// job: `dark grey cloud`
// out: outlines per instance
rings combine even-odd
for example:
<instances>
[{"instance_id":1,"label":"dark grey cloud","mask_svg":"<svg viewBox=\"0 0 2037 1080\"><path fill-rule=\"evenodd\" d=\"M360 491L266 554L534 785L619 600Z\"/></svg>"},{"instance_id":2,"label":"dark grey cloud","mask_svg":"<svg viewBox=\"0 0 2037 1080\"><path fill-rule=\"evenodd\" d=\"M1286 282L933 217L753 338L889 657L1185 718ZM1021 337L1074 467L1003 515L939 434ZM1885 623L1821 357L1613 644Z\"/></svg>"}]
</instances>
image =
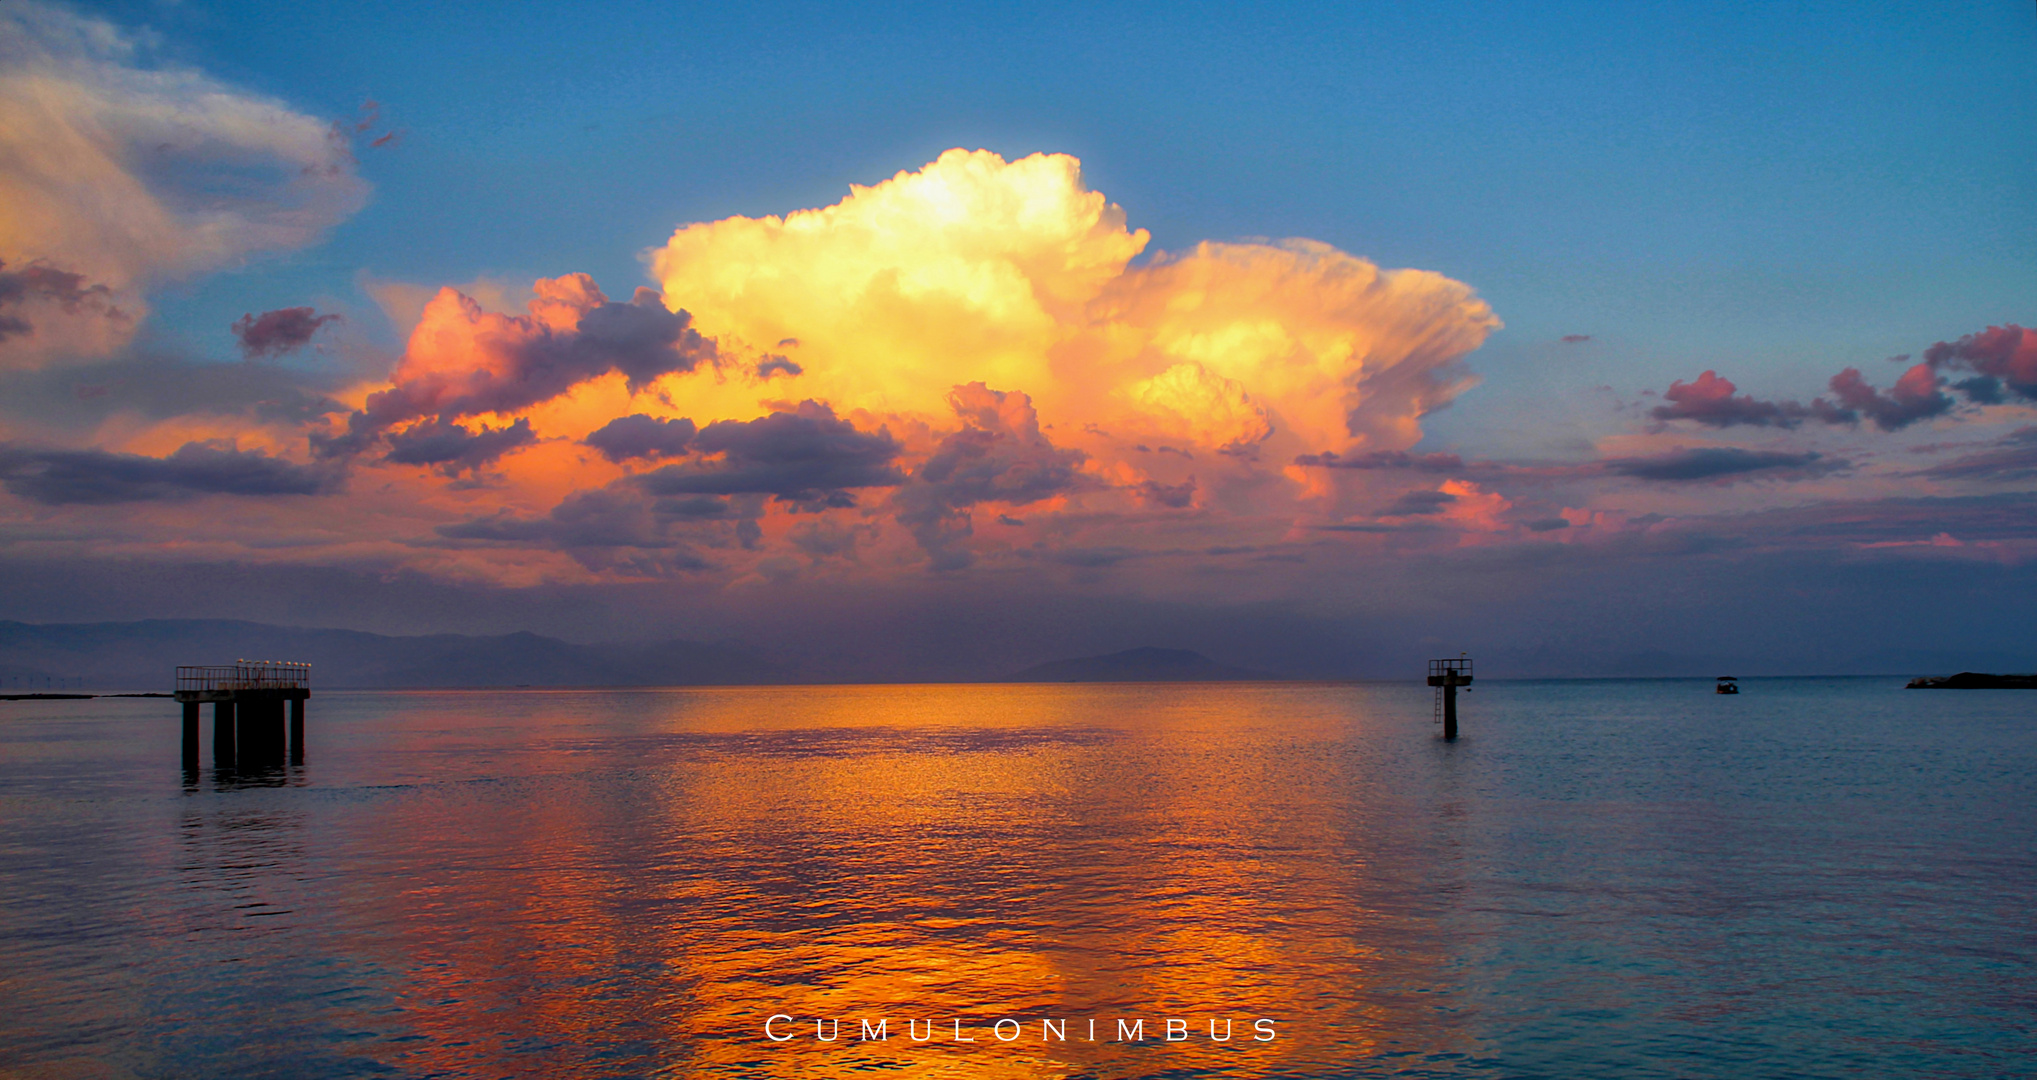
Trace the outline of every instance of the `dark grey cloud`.
<instances>
[{"instance_id":1,"label":"dark grey cloud","mask_svg":"<svg viewBox=\"0 0 2037 1080\"><path fill-rule=\"evenodd\" d=\"M311 306L271 310L258 315L246 314L230 326L246 359L273 358L307 345L320 328L329 323L340 321L341 316L337 314L318 315Z\"/></svg>"},{"instance_id":2,"label":"dark grey cloud","mask_svg":"<svg viewBox=\"0 0 2037 1080\"><path fill-rule=\"evenodd\" d=\"M251 416L265 422L301 425L323 415L344 412L344 406L327 395L346 377L332 372L297 370L267 363L249 362L217 363L194 361L168 348L146 345L127 355L98 363L0 373L0 412L24 427L85 428L122 412L157 419L189 415Z\"/></svg>"},{"instance_id":3,"label":"dark grey cloud","mask_svg":"<svg viewBox=\"0 0 2037 1080\"><path fill-rule=\"evenodd\" d=\"M1991 403L2001 400L2003 387L2025 400L2037 400L2037 329L2008 324L1965 336L1953 342L1938 342L1924 352L1924 362L1934 370L1971 371L1975 377L1955 385L1976 402Z\"/></svg>"},{"instance_id":4,"label":"dark grey cloud","mask_svg":"<svg viewBox=\"0 0 2037 1080\"><path fill-rule=\"evenodd\" d=\"M1464 470L1466 465L1459 455L1444 452L1417 454L1396 450L1381 450L1346 458L1334 452L1298 455L1293 462L1298 466L1367 470L1407 469L1432 472L1454 472Z\"/></svg>"},{"instance_id":5,"label":"dark grey cloud","mask_svg":"<svg viewBox=\"0 0 2037 1080\"><path fill-rule=\"evenodd\" d=\"M1559 517L1552 517L1527 521L1522 526L1530 531L1539 533L1565 529L1570 527L1572 523L1567 519Z\"/></svg>"},{"instance_id":6,"label":"dark grey cloud","mask_svg":"<svg viewBox=\"0 0 2037 1080\"><path fill-rule=\"evenodd\" d=\"M816 561L829 558L856 559L859 545L864 537L874 538L879 530L875 525L860 525L834 521L824 518L803 524L789 533L788 538L793 546Z\"/></svg>"},{"instance_id":7,"label":"dark grey cloud","mask_svg":"<svg viewBox=\"0 0 2037 1080\"><path fill-rule=\"evenodd\" d=\"M726 518L732 515L732 499L725 497L700 495L681 498L660 499L654 505L655 512L663 518L685 520L706 520Z\"/></svg>"},{"instance_id":8,"label":"dark grey cloud","mask_svg":"<svg viewBox=\"0 0 2037 1080\"><path fill-rule=\"evenodd\" d=\"M27 316L27 309L39 302L52 304L68 315L91 313L114 319L125 320L129 317L112 304L111 290L103 284L87 284L84 275L62 270L43 263L32 263L17 270L7 270L5 261L0 261L0 341L32 334L34 328Z\"/></svg>"},{"instance_id":9,"label":"dark grey cloud","mask_svg":"<svg viewBox=\"0 0 2037 1080\"><path fill-rule=\"evenodd\" d=\"M1192 505L1197 487L1196 480L1192 477L1182 484L1166 485L1154 480L1149 480L1135 486L1134 491L1146 504L1178 509L1186 508Z\"/></svg>"},{"instance_id":10,"label":"dark grey cloud","mask_svg":"<svg viewBox=\"0 0 2037 1080\"><path fill-rule=\"evenodd\" d=\"M193 442L162 458L97 450L58 450L8 446L0 447L0 480L10 493L46 505L98 505L191 498L209 495L255 496L314 495L336 490L340 478L333 470L299 465L258 452Z\"/></svg>"},{"instance_id":11,"label":"dark grey cloud","mask_svg":"<svg viewBox=\"0 0 2037 1080\"><path fill-rule=\"evenodd\" d=\"M1085 569L1098 569L1113 566L1125 561L1140 557L1142 553L1134 549L1118 546L1067 548L1054 550L1045 556L1048 562Z\"/></svg>"},{"instance_id":12,"label":"dark grey cloud","mask_svg":"<svg viewBox=\"0 0 2037 1080\"><path fill-rule=\"evenodd\" d=\"M532 369L540 390L562 378L571 378L564 386L544 395L548 399L574 383L613 370L624 374L633 392L666 374L691 371L703 362L711 362L718 356L715 342L692 329L690 312L668 310L657 291L639 286L629 303L605 302L586 312L578 322L577 334L563 336L534 351Z\"/></svg>"},{"instance_id":13,"label":"dark grey cloud","mask_svg":"<svg viewBox=\"0 0 2037 1080\"><path fill-rule=\"evenodd\" d=\"M1848 368L1832 378L1829 385L1843 412L1819 417L1830 422L1850 422L1857 416L1864 416L1885 432L1899 430L1915 422L1949 412L1955 401L1941 389L1941 381L1933 369L1925 364L1918 364L1908 370L1886 394L1869 385L1858 368Z\"/></svg>"},{"instance_id":14,"label":"dark grey cloud","mask_svg":"<svg viewBox=\"0 0 2037 1080\"><path fill-rule=\"evenodd\" d=\"M480 335L476 343L497 353L486 378L473 378L471 373L428 373L400 379L392 388L369 395L364 409L351 415L344 433L318 435L313 443L315 453L327 457L359 453L374 445L386 430L409 420L433 416L446 423L465 416L515 412L558 396L578 384L613 371L624 375L632 393L664 375L689 371L719 358L716 342L693 329L688 311L667 311L657 291L641 287L628 303L603 300L583 312L572 331L559 331L534 320L523 320L524 336L513 339Z\"/></svg>"},{"instance_id":15,"label":"dark grey cloud","mask_svg":"<svg viewBox=\"0 0 2037 1080\"><path fill-rule=\"evenodd\" d=\"M634 478L644 491L659 496L765 494L816 508L854 505L851 489L894 486L906 479L892 464L902 449L886 430L863 432L836 416L827 405L808 400L791 410L748 421L716 421L699 430L690 442L694 453L720 458L669 465Z\"/></svg>"},{"instance_id":16,"label":"dark grey cloud","mask_svg":"<svg viewBox=\"0 0 2037 1080\"><path fill-rule=\"evenodd\" d=\"M1397 524L1389 524L1374 522L1346 522L1317 525L1312 527L1319 531L1373 534L1410 533L1432 533L1440 531L1440 527L1431 523Z\"/></svg>"},{"instance_id":17,"label":"dark grey cloud","mask_svg":"<svg viewBox=\"0 0 2037 1080\"><path fill-rule=\"evenodd\" d=\"M2024 427L2006 437L1993 447L1975 453L1964 455L1919 471L1917 475L1939 479L1993 481L2015 480L2037 477L2037 427Z\"/></svg>"},{"instance_id":18,"label":"dark grey cloud","mask_svg":"<svg viewBox=\"0 0 2037 1080\"><path fill-rule=\"evenodd\" d=\"M2003 385L2000 380L1989 376L1974 376L1951 384L1952 388L1958 390L1971 402L1981 405L2002 404L2006 399Z\"/></svg>"},{"instance_id":19,"label":"dark grey cloud","mask_svg":"<svg viewBox=\"0 0 2037 1080\"><path fill-rule=\"evenodd\" d=\"M527 419L520 418L507 427L470 430L465 426L436 419L423 422L388 437L389 451L384 460L399 464L436 466L449 475L485 467L514 449L535 443L536 437Z\"/></svg>"},{"instance_id":20,"label":"dark grey cloud","mask_svg":"<svg viewBox=\"0 0 2037 1080\"><path fill-rule=\"evenodd\" d=\"M768 356L758 364L755 370L758 377L765 380L778 376L792 377L803 374L803 367L785 356L772 354Z\"/></svg>"},{"instance_id":21,"label":"dark grey cloud","mask_svg":"<svg viewBox=\"0 0 2037 1080\"><path fill-rule=\"evenodd\" d=\"M1079 450L1055 447L1041 432L1030 399L1022 393L990 390L981 382L955 387L948 401L965 426L944 438L892 498L898 522L907 526L930 557L935 570L960 569L973 560L960 542L974 532L968 509L986 503L1017 507L1089 487L1095 483L1079 471L1087 456Z\"/></svg>"},{"instance_id":22,"label":"dark grey cloud","mask_svg":"<svg viewBox=\"0 0 2037 1080\"><path fill-rule=\"evenodd\" d=\"M709 568L711 564L694 550L700 536L674 526L729 517L727 500L652 500L625 481L600 489L571 493L546 515L529 517L506 512L437 527L437 535L450 541L562 550L593 571L627 571L648 577Z\"/></svg>"},{"instance_id":23,"label":"dark grey cloud","mask_svg":"<svg viewBox=\"0 0 2037 1080\"><path fill-rule=\"evenodd\" d=\"M686 418L662 419L643 414L634 414L616 419L587 436L584 442L609 460L618 463L634 458L654 459L662 457L681 457L687 452L697 431L694 421Z\"/></svg>"},{"instance_id":24,"label":"dark grey cloud","mask_svg":"<svg viewBox=\"0 0 2037 1080\"><path fill-rule=\"evenodd\" d=\"M668 548L678 543L666 534L650 503L635 493L604 488L570 494L546 516L531 518L505 512L436 528L439 535L450 539L495 541L516 544L538 543L565 548L600 547Z\"/></svg>"},{"instance_id":25,"label":"dark grey cloud","mask_svg":"<svg viewBox=\"0 0 2037 1080\"><path fill-rule=\"evenodd\" d=\"M1773 451L1755 451L1726 447L1708 447L1692 449L1680 449L1654 456L1609 459L1601 463L1607 473L1644 480L1666 482L1727 481L1757 474L1769 475L1785 473L1799 475L1828 472L1849 467L1847 462L1830 460L1815 452L1792 453Z\"/></svg>"},{"instance_id":26,"label":"dark grey cloud","mask_svg":"<svg viewBox=\"0 0 2037 1080\"><path fill-rule=\"evenodd\" d=\"M1788 453L1744 450L1736 448L1697 448L1644 457L1618 458L1569 464L1519 464L1483 461L1467 462L1449 453L1412 454L1402 451L1379 451L1344 458L1332 452L1298 456L1295 465L1360 470L1399 470L1536 481L1587 480L1611 475L1666 482L1716 480L1757 475L1774 477L1816 475L1851 467L1847 461L1823 458L1817 453ZM1413 516L1438 514L1453 498L1436 490L1416 490L1403 495L1384 515ZM1546 525L1547 519L1537 531L1550 531L1565 525Z\"/></svg>"},{"instance_id":27,"label":"dark grey cloud","mask_svg":"<svg viewBox=\"0 0 2037 1080\"><path fill-rule=\"evenodd\" d=\"M1412 490L1404 493L1382 512L1382 516L1420 516L1440 514L1451 504L1457 501L1457 496L1440 490Z\"/></svg>"},{"instance_id":28,"label":"dark grey cloud","mask_svg":"<svg viewBox=\"0 0 2037 1080\"><path fill-rule=\"evenodd\" d=\"M1837 545L1923 543L1944 534L1962 541L2026 542L2037 533L2037 494L2018 492L1989 495L1837 501L1702 521L1689 526L1764 543L1819 549Z\"/></svg>"}]
</instances>

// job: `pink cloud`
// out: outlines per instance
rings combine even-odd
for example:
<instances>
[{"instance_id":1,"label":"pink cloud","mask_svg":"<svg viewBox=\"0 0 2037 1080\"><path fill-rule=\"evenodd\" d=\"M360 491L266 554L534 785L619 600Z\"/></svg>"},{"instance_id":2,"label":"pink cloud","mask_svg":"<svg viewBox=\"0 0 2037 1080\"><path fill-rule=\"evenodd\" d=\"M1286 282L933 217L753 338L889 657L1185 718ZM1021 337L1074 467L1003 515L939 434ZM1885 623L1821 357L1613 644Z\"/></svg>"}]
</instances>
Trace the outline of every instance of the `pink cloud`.
<instances>
[{"instance_id":1,"label":"pink cloud","mask_svg":"<svg viewBox=\"0 0 2037 1080\"><path fill-rule=\"evenodd\" d=\"M2037 330L2009 324L1965 336L1954 342L1938 342L1925 351L1925 363L1936 369L1968 370L1975 373L1974 377L1956 385L1973 400L1988 403L1999 400L2002 385L2021 398L2037 400Z\"/></svg>"}]
</instances>

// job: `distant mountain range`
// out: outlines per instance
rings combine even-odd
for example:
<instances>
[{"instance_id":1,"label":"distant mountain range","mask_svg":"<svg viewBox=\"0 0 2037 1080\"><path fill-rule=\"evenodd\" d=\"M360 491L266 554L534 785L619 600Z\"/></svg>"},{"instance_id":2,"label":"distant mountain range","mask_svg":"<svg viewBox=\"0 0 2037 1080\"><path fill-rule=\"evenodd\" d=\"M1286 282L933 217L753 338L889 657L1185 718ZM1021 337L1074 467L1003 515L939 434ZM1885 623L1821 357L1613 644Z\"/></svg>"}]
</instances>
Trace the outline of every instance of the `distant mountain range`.
<instances>
[{"instance_id":1,"label":"distant mountain range","mask_svg":"<svg viewBox=\"0 0 2037 1080\"><path fill-rule=\"evenodd\" d=\"M1010 682L1130 682L1274 680L1281 676L1225 666L1195 651L1143 647L1105 655L1052 661L1034 666L1008 676Z\"/></svg>"},{"instance_id":2,"label":"distant mountain range","mask_svg":"<svg viewBox=\"0 0 2037 1080\"><path fill-rule=\"evenodd\" d=\"M1537 648L1500 650L1476 654L1479 672L1497 678L1637 678L1820 675L1846 676L1947 674L1963 670L2011 672L2037 671L2037 653L1992 649L1964 650L1890 649L1817 661L1791 660L1767 656L1668 653L1660 650L1602 654Z\"/></svg>"},{"instance_id":3,"label":"distant mountain range","mask_svg":"<svg viewBox=\"0 0 2037 1080\"><path fill-rule=\"evenodd\" d=\"M71 686L97 690L169 690L176 665L230 663L240 659L299 660L313 664L314 684L327 687L600 686L759 684L799 681L792 671L746 647L677 640L651 644L581 645L524 632L495 636L438 635L395 637L348 630L294 628L228 620L152 620L140 622L42 625L0 621L0 690Z\"/></svg>"},{"instance_id":4,"label":"distant mountain range","mask_svg":"<svg viewBox=\"0 0 2037 1080\"><path fill-rule=\"evenodd\" d=\"M599 645L577 644L535 634L390 636L350 630L303 628L224 620L152 620L114 623L36 624L0 621L0 692L63 691L168 691L176 665L228 663L240 658L306 661L314 665L314 684L326 687L654 686L771 684L863 681L857 669L732 642L708 643L684 640ZM2037 657L2004 651L1891 650L1794 671L1773 660L1644 652L1613 655L1579 654L1543 648L1496 651L1476 656L1484 678L1619 677L1816 674L1944 675L1961 670L2006 673L2037 671ZM1012 672L975 664L950 673L906 676L1027 682L1212 681L1279 679L1290 675L1227 666L1195 651L1146 647L1103 655L1055 660ZM1305 672L1311 677L1422 677L1423 665L1416 659L1353 655L1349 671Z\"/></svg>"}]
</instances>

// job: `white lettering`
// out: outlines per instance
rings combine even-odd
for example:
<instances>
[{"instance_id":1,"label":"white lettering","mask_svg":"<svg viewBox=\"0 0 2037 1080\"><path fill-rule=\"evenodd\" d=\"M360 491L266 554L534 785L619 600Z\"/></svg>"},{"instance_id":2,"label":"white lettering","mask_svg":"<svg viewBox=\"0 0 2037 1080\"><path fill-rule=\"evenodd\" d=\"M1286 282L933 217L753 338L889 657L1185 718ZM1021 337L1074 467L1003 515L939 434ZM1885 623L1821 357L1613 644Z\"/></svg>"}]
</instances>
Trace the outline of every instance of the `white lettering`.
<instances>
[{"instance_id":1,"label":"white lettering","mask_svg":"<svg viewBox=\"0 0 2037 1080\"><path fill-rule=\"evenodd\" d=\"M778 1036L773 1032L772 1025L778 1019L785 1019L791 1021L794 1017L784 1014L775 1014L767 1020L765 1027L765 1033L770 1040L776 1042L792 1040L795 1035Z\"/></svg>"},{"instance_id":2,"label":"white lettering","mask_svg":"<svg viewBox=\"0 0 2037 1080\"><path fill-rule=\"evenodd\" d=\"M820 1042L837 1041L839 1038L839 1019L833 1020L834 1028L834 1034L831 1036L823 1036L820 1034L821 1030L821 1020L816 1019L815 1023L816 1027L816 1037Z\"/></svg>"},{"instance_id":3,"label":"white lettering","mask_svg":"<svg viewBox=\"0 0 2037 1080\"><path fill-rule=\"evenodd\" d=\"M1263 1032L1263 1034L1254 1034L1255 1041L1271 1041L1275 1040L1274 1022L1269 1019L1261 1019L1255 1020L1254 1025L1255 1032Z\"/></svg>"},{"instance_id":4,"label":"white lettering","mask_svg":"<svg viewBox=\"0 0 2037 1080\"><path fill-rule=\"evenodd\" d=\"M861 1020L862 1035L860 1041L888 1041L887 1027L889 1018L880 1019L877 1026L873 1029L867 1019Z\"/></svg>"},{"instance_id":5,"label":"white lettering","mask_svg":"<svg viewBox=\"0 0 2037 1080\"><path fill-rule=\"evenodd\" d=\"M1042 1019L1042 1041L1048 1041L1050 1036L1066 1042L1066 1020L1061 1021L1057 1027L1055 1021L1048 1019Z\"/></svg>"},{"instance_id":6,"label":"white lettering","mask_svg":"<svg viewBox=\"0 0 2037 1080\"><path fill-rule=\"evenodd\" d=\"M1143 1019L1137 1020L1134 1026L1128 1028L1124 1019L1118 1019L1117 1024L1119 1041L1143 1041Z\"/></svg>"},{"instance_id":7,"label":"white lettering","mask_svg":"<svg viewBox=\"0 0 2037 1080\"><path fill-rule=\"evenodd\" d=\"M931 1020L928 1021L928 1035L923 1038L916 1034L916 1021L908 1019L909 1036L915 1041L930 1041L932 1037L933 1026Z\"/></svg>"},{"instance_id":8,"label":"white lettering","mask_svg":"<svg viewBox=\"0 0 2037 1080\"><path fill-rule=\"evenodd\" d=\"M1184 1041L1188 1038L1187 1029L1188 1025L1186 1019L1170 1018L1165 1021L1165 1041Z\"/></svg>"},{"instance_id":9,"label":"white lettering","mask_svg":"<svg viewBox=\"0 0 2037 1080\"><path fill-rule=\"evenodd\" d=\"M993 1028L994 1035L1001 1041L1013 1041L1019 1038L1021 1034L1021 1023L1015 1019L1005 1018L997 1021ZM1013 1025L1013 1034L1007 1038L1002 1032L1003 1026L1006 1022Z\"/></svg>"},{"instance_id":10,"label":"white lettering","mask_svg":"<svg viewBox=\"0 0 2037 1080\"><path fill-rule=\"evenodd\" d=\"M1230 1041L1232 1037L1232 1021L1226 1017L1223 1037L1217 1037L1214 1018L1209 1021L1209 1028L1211 1041L1222 1042Z\"/></svg>"},{"instance_id":11,"label":"white lettering","mask_svg":"<svg viewBox=\"0 0 2037 1080\"><path fill-rule=\"evenodd\" d=\"M966 1042L972 1042L977 1041L972 1038L965 1038L961 1035L959 1018L953 1021L955 1034L953 1041Z\"/></svg>"}]
</instances>

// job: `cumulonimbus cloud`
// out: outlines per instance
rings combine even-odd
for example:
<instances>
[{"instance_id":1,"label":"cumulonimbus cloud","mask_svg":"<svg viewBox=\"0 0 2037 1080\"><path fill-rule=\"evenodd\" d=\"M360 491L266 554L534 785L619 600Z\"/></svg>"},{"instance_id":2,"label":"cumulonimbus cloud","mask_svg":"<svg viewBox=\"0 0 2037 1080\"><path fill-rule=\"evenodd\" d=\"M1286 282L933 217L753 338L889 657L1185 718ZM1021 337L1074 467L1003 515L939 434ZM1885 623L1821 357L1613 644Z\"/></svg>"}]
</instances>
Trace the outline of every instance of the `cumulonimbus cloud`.
<instances>
[{"instance_id":1,"label":"cumulonimbus cloud","mask_svg":"<svg viewBox=\"0 0 2037 1080\"><path fill-rule=\"evenodd\" d=\"M1145 231L1127 229L1123 211L1083 185L1075 158L1043 154L1009 162L990 152L953 150L921 170L853 191L838 205L778 217L734 218L681 228L651 261L667 296L689 308L703 332L758 343L798 339L798 392L847 408L943 417L952 387L973 382L1028 395L1044 426L1091 426L1118 441L1193 445L1214 452L1403 449L1419 438L1419 416L1446 404L1471 382L1458 363L1499 324L1487 306L1464 284L1424 271L1393 271L1314 242L1208 244L1134 263L1149 243Z\"/></svg>"},{"instance_id":2,"label":"cumulonimbus cloud","mask_svg":"<svg viewBox=\"0 0 2037 1080\"><path fill-rule=\"evenodd\" d=\"M1432 272L1387 269L1313 241L1201 244L1181 253L1147 253L1148 236L1083 181L1075 158L1042 154L1010 162L990 152L957 150L816 210L686 225L649 256L660 289L613 304L582 274L538 282L527 314L501 314L448 289L429 302L387 384L363 389L345 428L313 437L318 455L400 463L453 450L456 424L530 422L532 435L502 461L562 462L550 446L585 446L604 464L548 514L468 517L445 541L592 548L589 537L638 538L667 551L686 522L740 522L744 547L764 542L773 514L853 513L860 523L800 531L805 553L902 535L934 569L965 568L1024 526L1014 514L1081 512L1099 527L1141 515L1298 513L1303 502L1345 497L1285 471L1297 455L1401 455L1421 437L1420 420L1473 384L1461 362L1499 323L1469 287Z\"/></svg>"}]
</instances>

